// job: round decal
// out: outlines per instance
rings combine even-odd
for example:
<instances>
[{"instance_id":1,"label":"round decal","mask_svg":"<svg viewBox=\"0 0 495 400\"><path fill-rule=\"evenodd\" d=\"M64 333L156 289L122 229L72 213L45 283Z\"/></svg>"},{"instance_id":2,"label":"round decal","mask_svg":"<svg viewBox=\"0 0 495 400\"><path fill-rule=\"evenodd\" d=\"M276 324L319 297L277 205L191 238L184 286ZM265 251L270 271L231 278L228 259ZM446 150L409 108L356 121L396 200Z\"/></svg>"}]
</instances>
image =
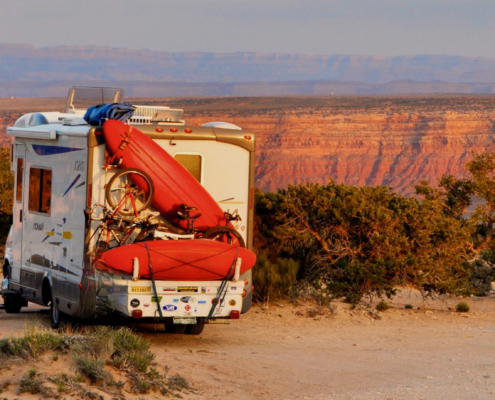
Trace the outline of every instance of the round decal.
<instances>
[{"instance_id":1,"label":"round decal","mask_svg":"<svg viewBox=\"0 0 495 400\"><path fill-rule=\"evenodd\" d=\"M186 305L185 308L186 312L187 311L191 310L191 306L190 305Z\"/></svg>"},{"instance_id":2,"label":"round decal","mask_svg":"<svg viewBox=\"0 0 495 400\"><path fill-rule=\"evenodd\" d=\"M132 299L130 303L131 306L135 308L139 306L140 305L140 301L137 299Z\"/></svg>"}]
</instances>

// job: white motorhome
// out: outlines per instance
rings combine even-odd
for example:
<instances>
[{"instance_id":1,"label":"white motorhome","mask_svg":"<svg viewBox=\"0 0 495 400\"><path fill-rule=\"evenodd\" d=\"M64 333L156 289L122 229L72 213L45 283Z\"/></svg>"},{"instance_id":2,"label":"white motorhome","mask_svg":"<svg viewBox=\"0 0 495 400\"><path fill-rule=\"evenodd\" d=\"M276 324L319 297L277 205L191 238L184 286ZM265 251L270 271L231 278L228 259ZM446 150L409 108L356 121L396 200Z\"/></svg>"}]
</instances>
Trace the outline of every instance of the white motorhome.
<instances>
[{"instance_id":1,"label":"white motorhome","mask_svg":"<svg viewBox=\"0 0 495 400\"><path fill-rule=\"evenodd\" d=\"M105 186L118 169L108 170L104 168L108 156L100 126L89 126L82 117L87 107L95 104L121 102L123 98L122 88L70 88L65 112L42 112L23 115L6 132L12 139L12 169L15 175L13 222L12 262L2 289L6 312L17 312L29 302L51 307L52 327L58 327L62 314L83 319L111 316L120 317L124 321L161 321L169 332L201 334L205 322L225 323L250 309L252 281L250 270L236 281L224 282L225 292L221 300L216 298L223 281L156 281L156 296L151 281L95 268L96 231L100 223L89 218L94 205L105 202ZM183 110L151 106L137 106L134 114L127 122L146 134L178 161L203 185L224 211L237 213L241 218L235 227L243 238L248 248L252 247L253 196L255 136L233 125L222 123L210 123L200 127L187 126L181 118Z\"/></svg>"}]
</instances>

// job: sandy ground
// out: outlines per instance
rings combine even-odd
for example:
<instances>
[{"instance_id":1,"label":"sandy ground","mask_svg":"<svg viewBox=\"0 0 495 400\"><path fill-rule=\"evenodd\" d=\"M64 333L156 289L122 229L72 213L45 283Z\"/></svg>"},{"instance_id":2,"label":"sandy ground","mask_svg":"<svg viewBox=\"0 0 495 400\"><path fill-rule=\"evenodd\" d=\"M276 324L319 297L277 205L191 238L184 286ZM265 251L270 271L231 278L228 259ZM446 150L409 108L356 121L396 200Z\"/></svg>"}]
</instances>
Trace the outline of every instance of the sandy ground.
<instances>
[{"instance_id":1,"label":"sandy ground","mask_svg":"<svg viewBox=\"0 0 495 400\"><path fill-rule=\"evenodd\" d=\"M255 305L251 311L229 325L207 325L202 335L194 336L165 334L160 327L139 325L135 328L150 340L159 366L169 366L172 374L177 372L198 390L197 394L184 395L188 399L449 399L495 399L495 297L466 299L472 310L467 314L452 313L448 308L454 308L459 299L433 302L425 305L416 293L402 292L391 304L395 307L381 313L376 320L366 309L349 310L348 304L334 303L335 313L310 317L307 312L315 306L311 304L296 306L286 302L279 305L271 305L266 311ZM26 322L36 321L49 328L49 313L36 306L31 306L19 314L10 314L0 311L1 338L22 333ZM50 363L49 370L67 369L67 365L62 360ZM0 371L0 382L11 377L12 371ZM0 397L17 398L7 389ZM404 310L404 304L414 304L414 310ZM161 398L156 395L147 395L140 398Z\"/></svg>"}]
</instances>

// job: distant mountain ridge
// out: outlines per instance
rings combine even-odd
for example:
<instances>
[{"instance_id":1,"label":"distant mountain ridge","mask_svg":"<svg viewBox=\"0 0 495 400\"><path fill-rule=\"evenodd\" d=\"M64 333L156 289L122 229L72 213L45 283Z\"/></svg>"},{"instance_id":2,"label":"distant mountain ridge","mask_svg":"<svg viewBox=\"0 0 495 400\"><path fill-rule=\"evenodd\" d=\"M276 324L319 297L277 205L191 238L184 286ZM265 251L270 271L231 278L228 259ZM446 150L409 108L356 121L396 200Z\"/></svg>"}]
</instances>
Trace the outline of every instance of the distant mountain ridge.
<instances>
[{"instance_id":1,"label":"distant mountain ridge","mask_svg":"<svg viewBox=\"0 0 495 400\"><path fill-rule=\"evenodd\" d=\"M205 97L224 96L281 96L304 95L362 95L427 94L446 93L455 94L495 94L495 83L454 83L438 81L418 82L409 80L403 81L394 81L382 84L372 84L360 82L325 81L248 82L227 83L215 82L202 82L198 83L184 82L144 81L66 80L68 81L0 81L0 97L66 97L69 87L76 85L83 86L105 86L120 87L126 89L126 97L190 97L201 96Z\"/></svg>"},{"instance_id":2,"label":"distant mountain ridge","mask_svg":"<svg viewBox=\"0 0 495 400\"><path fill-rule=\"evenodd\" d=\"M349 55L315 55L251 53L247 52L225 53L204 53L198 52L178 53L91 46L64 46L37 48L31 45L11 44L0 44L0 81L49 81L72 80L102 80L196 82L211 82L230 83L235 82L332 80L371 83L385 83L397 80L464 82L495 82L495 58L433 55L399 56L393 57Z\"/></svg>"},{"instance_id":3,"label":"distant mountain ridge","mask_svg":"<svg viewBox=\"0 0 495 400\"><path fill-rule=\"evenodd\" d=\"M126 88L129 96L261 96L315 94L478 93L495 93L495 58L429 55L386 57L381 56L272 54L240 52L234 53L177 53L92 46L66 46L37 48L31 45L13 44L0 44L0 97L18 96L39 97L64 96L71 85L87 85L120 86Z\"/></svg>"}]
</instances>

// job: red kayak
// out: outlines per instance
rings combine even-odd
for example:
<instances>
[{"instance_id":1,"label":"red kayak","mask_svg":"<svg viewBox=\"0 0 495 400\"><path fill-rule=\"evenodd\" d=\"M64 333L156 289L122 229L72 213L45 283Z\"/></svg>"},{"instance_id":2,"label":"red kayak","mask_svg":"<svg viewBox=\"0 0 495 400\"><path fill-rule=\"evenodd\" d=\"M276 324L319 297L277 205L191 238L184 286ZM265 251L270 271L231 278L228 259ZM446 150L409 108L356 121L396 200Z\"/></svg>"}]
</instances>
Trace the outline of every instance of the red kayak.
<instances>
[{"instance_id":1,"label":"red kayak","mask_svg":"<svg viewBox=\"0 0 495 400\"><path fill-rule=\"evenodd\" d=\"M116 120L107 120L103 125L103 131L107 147L116 160L122 159L121 168L137 168L147 173L153 181L155 192L152 203L165 218L177 225L186 228L187 222L178 218L177 213L180 209L181 204L197 207L199 213L203 214L195 222L195 228L204 231L217 225L226 225L226 220L223 212L217 203L200 183L179 163L156 143L136 128ZM135 184L141 186L142 182L136 179ZM140 189L147 190L146 186Z\"/></svg>"},{"instance_id":2,"label":"red kayak","mask_svg":"<svg viewBox=\"0 0 495 400\"><path fill-rule=\"evenodd\" d=\"M242 259L240 274L244 273L253 267L256 261L256 255L248 249L210 240L195 239L175 241L171 240L160 240L147 242L155 280L185 281L204 281L225 279L238 258ZM144 243L135 243L110 250L103 253L101 259L107 267L132 275L133 271L133 258L139 258L139 277L151 279L148 254Z\"/></svg>"}]
</instances>

